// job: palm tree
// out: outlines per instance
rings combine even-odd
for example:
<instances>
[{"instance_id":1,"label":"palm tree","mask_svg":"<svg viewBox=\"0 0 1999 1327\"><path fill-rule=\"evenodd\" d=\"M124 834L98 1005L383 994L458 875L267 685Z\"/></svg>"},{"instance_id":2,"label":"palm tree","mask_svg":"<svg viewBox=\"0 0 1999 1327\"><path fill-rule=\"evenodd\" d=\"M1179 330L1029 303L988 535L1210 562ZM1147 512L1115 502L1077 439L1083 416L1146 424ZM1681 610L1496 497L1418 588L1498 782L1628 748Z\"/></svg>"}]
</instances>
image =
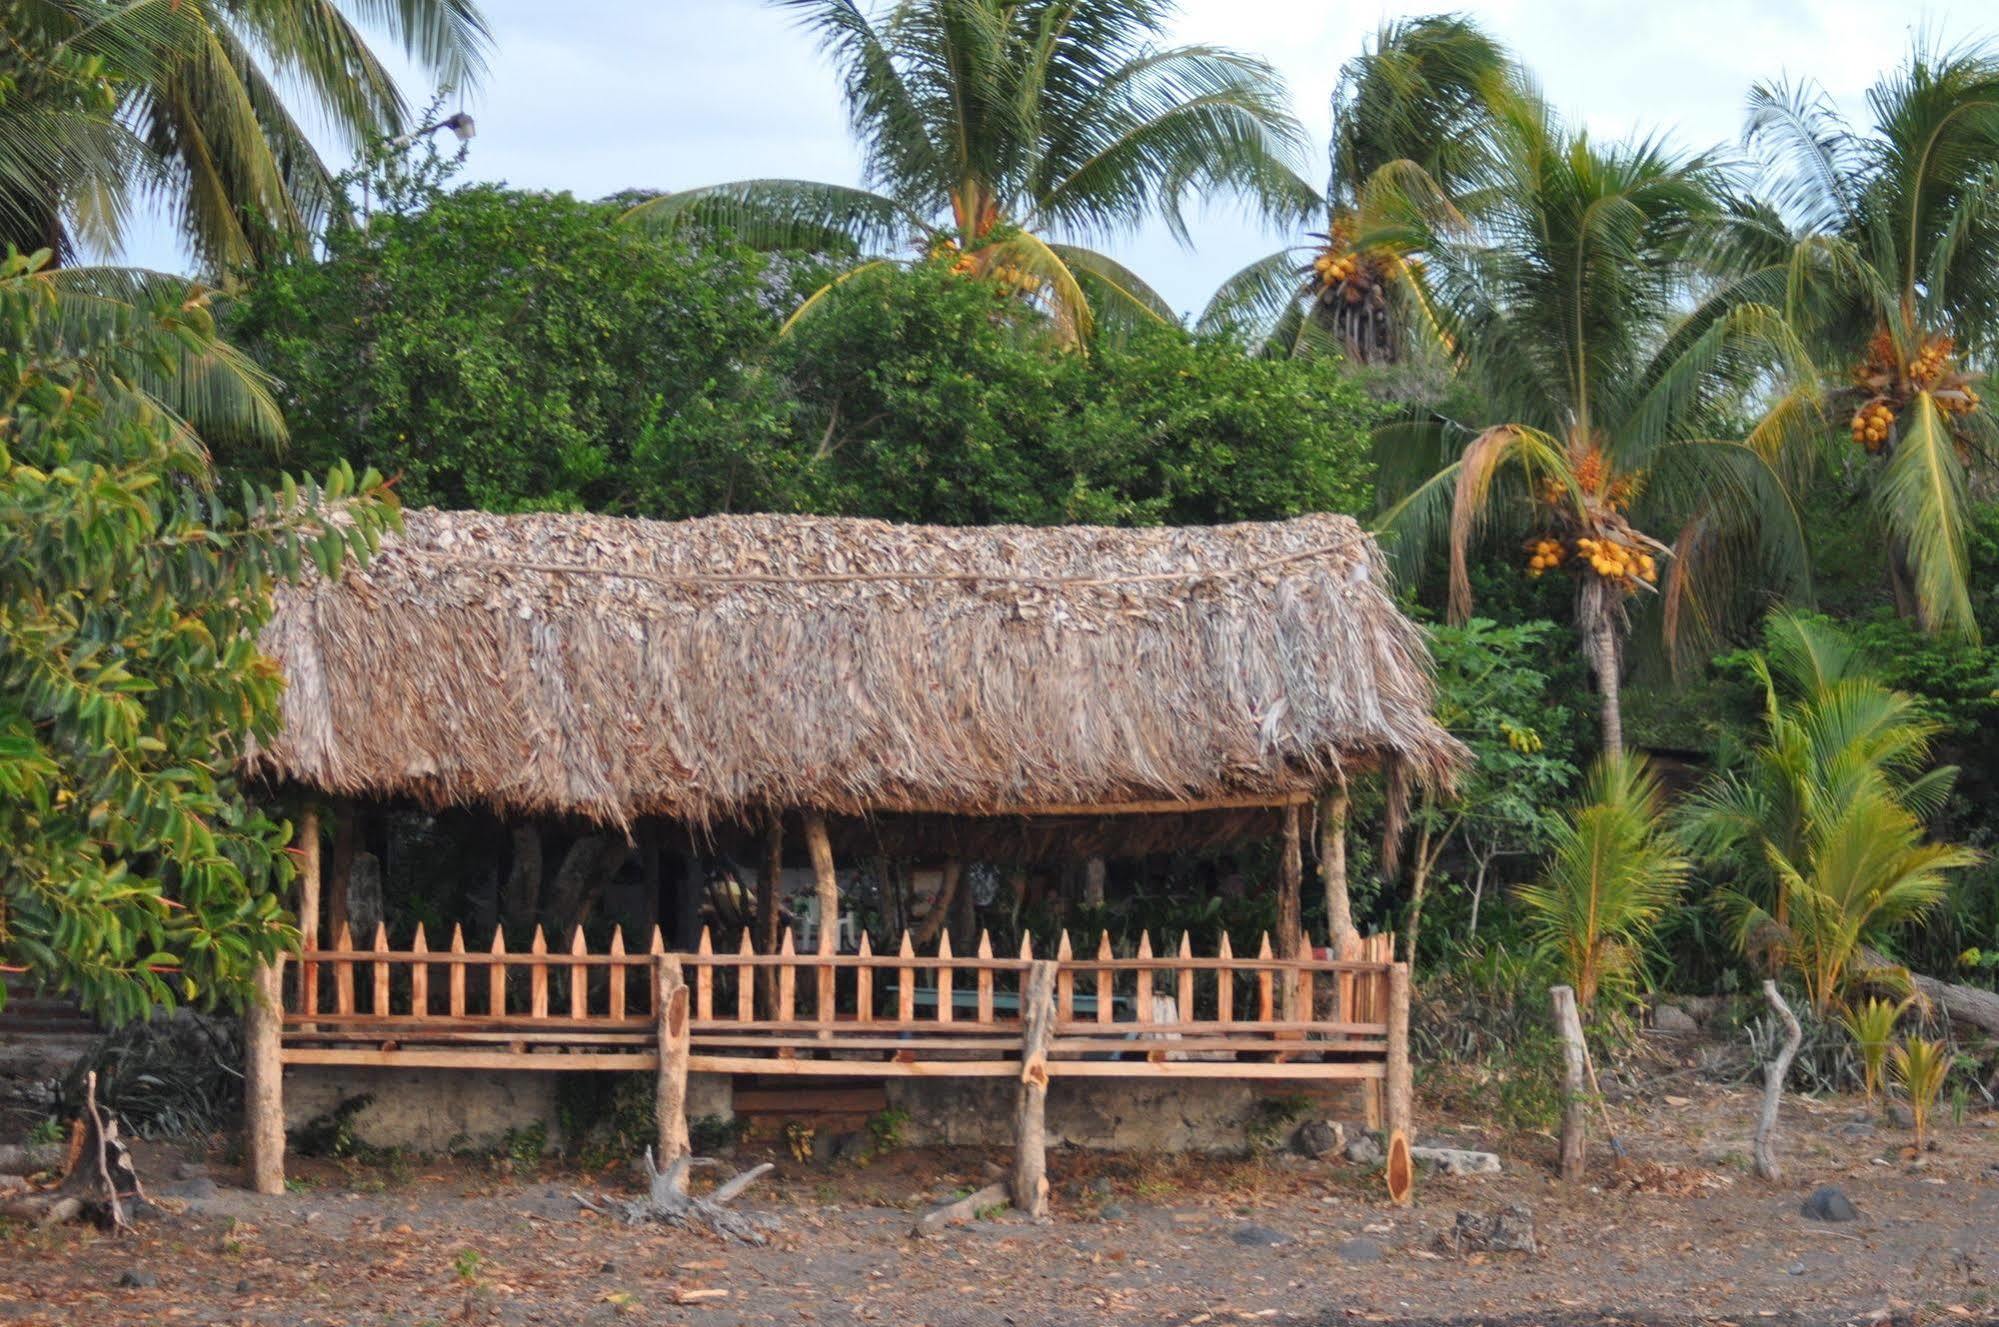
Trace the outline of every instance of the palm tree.
<instances>
[{"instance_id":1,"label":"palm tree","mask_svg":"<svg viewBox=\"0 0 1999 1327\"><path fill-rule=\"evenodd\" d=\"M1890 577L1900 607L1929 630L1975 637L1964 536L1971 501L1967 467L1990 464L1998 434L1975 386L1974 363L1987 362L1999 343L1999 60L1987 46L1941 51L1915 47L1905 65L1880 79L1867 96L1874 122L1863 132L1846 123L1822 92L1807 84L1760 85L1752 91L1747 142L1767 158L1767 188L1779 213L1798 228L1790 275L1794 317L1816 334L1838 371L1826 394L1866 458L1867 491L1890 552Z\"/></svg>"},{"instance_id":2,"label":"palm tree","mask_svg":"<svg viewBox=\"0 0 1999 1327\"><path fill-rule=\"evenodd\" d=\"M135 201L148 197L166 208L203 269L217 275L300 249L337 204L335 181L300 120L317 120L351 148L398 131L410 112L396 83L362 34L364 24L394 40L425 72L458 86L480 75L489 33L472 0L14 0L8 15L14 58L32 72L32 96L10 96L0 114L0 239L26 251L45 247L66 262L80 239L110 247ZM38 135L51 124L62 131L57 139Z\"/></svg>"},{"instance_id":3,"label":"palm tree","mask_svg":"<svg viewBox=\"0 0 1999 1327\"><path fill-rule=\"evenodd\" d=\"M1528 930L1540 951L1553 960L1573 987L1580 1007L1588 1012L1602 995L1622 1004L1637 994L1642 984L1646 948L1689 873L1689 864L1665 826L1663 789L1642 758L1605 755L1591 771L1581 804L1558 823L1548 867L1539 883L1521 888L1516 895L1526 911Z\"/></svg>"},{"instance_id":4,"label":"palm tree","mask_svg":"<svg viewBox=\"0 0 1999 1327\"><path fill-rule=\"evenodd\" d=\"M1401 254L1390 246L1354 249L1371 183L1398 174L1407 182L1422 181L1439 196L1451 199L1484 169L1492 97L1513 75L1505 49L1467 16L1443 14L1387 22L1363 53L1343 66L1332 100L1331 168L1326 193L1315 201L1326 228L1245 267L1219 287L1200 319L1200 327L1259 339L1272 354L1310 354L1329 344L1358 364L1394 363L1403 356L1405 339L1396 307L1418 293L1405 278Z\"/></svg>"},{"instance_id":5,"label":"palm tree","mask_svg":"<svg viewBox=\"0 0 1999 1327\"><path fill-rule=\"evenodd\" d=\"M1911 696L1882 685L1868 660L1841 632L1818 620L1778 612L1766 623L1766 647L1750 663L1764 691L1763 738L1738 768L1717 775L1691 800L1683 816L1685 839L1700 858L1734 869L1737 884L1723 895L1743 947L1780 955L1799 972L1815 1010L1827 1013L1840 998L1852 965L1884 932L1935 904L1947 890L1947 872L1978 860L1968 848L1924 842L1923 820L1940 809L1955 780L1955 767L1930 767L1930 752L1940 728Z\"/></svg>"},{"instance_id":6,"label":"palm tree","mask_svg":"<svg viewBox=\"0 0 1999 1327\"><path fill-rule=\"evenodd\" d=\"M1421 286L1462 369L1498 422L1468 429L1437 419L1384 425L1376 441L1383 456L1448 458L1379 519L1406 565L1437 541L1449 542L1449 613L1460 622L1471 612L1470 554L1475 536L1498 516L1526 535L1526 575L1562 574L1574 579L1577 624L1599 687L1604 752L1622 750L1620 683L1631 600L1656 598L1669 640L1680 645L1721 610L1728 573L1756 561L1772 588L1804 579L1804 540L1783 467L1811 410L1793 394L1746 439L1726 436L1745 392L1775 365L1797 374L1800 353L1778 312L1754 298L1772 285L1766 268L1729 272L1727 281L1701 282L1702 268L1734 253L1741 221L1724 203L1726 179L1705 158L1677 156L1655 140L1603 147L1564 129L1538 101L1522 95L1496 104L1492 162L1479 214L1468 223L1404 197L1403 221L1384 235L1422 264Z\"/></svg>"},{"instance_id":7,"label":"palm tree","mask_svg":"<svg viewBox=\"0 0 1999 1327\"><path fill-rule=\"evenodd\" d=\"M1081 341L1096 321L1172 320L1172 310L1130 270L1078 241L1102 239L1157 216L1185 241L1184 203L1238 194L1282 219L1303 215L1311 197L1287 163L1302 139L1274 70L1262 61L1212 46L1160 46L1171 5L1163 0L901 0L877 15L855 0L780 0L818 34L843 71L850 122L865 151L867 188L793 180L750 180L668 194L633 208L633 219L656 226L719 228L760 247L821 251L866 267L906 247L1048 308L1067 337Z\"/></svg>"}]
</instances>

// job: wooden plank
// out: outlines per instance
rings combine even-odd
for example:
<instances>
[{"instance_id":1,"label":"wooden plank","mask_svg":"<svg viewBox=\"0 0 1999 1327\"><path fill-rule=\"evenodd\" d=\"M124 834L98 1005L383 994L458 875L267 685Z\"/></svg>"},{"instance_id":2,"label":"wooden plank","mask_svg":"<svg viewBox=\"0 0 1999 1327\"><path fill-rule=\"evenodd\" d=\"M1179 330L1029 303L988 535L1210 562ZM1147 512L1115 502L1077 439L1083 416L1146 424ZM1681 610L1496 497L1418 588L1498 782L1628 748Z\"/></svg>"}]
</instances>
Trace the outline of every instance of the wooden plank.
<instances>
[{"instance_id":1,"label":"wooden plank","mask_svg":"<svg viewBox=\"0 0 1999 1327\"><path fill-rule=\"evenodd\" d=\"M1095 981L1096 999L1095 1019L1100 1023L1112 1022L1113 1008L1113 981L1111 969L1106 966L1113 956L1107 930L1100 935Z\"/></svg>"},{"instance_id":2,"label":"wooden plank","mask_svg":"<svg viewBox=\"0 0 1999 1327\"><path fill-rule=\"evenodd\" d=\"M774 1089L738 1088L732 1095L733 1108L738 1115L778 1114L797 1112L828 1114L872 1115L885 1109L888 1103L884 1088L877 1083L847 1088L832 1086L804 1087L787 1081L783 1087Z\"/></svg>"},{"instance_id":3,"label":"wooden plank","mask_svg":"<svg viewBox=\"0 0 1999 1327\"><path fill-rule=\"evenodd\" d=\"M1138 969L1134 977L1134 1008L1136 1022L1149 1024L1154 1021L1154 1010L1152 1006L1152 970L1148 967ZM1142 960L1150 960L1153 956L1148 930L1142 930L1138 950L1138 957Z\"/></svg>"},{"instance_id":4,"label":"wooden plank","mask_svg":"<svg viewBox=\"0 0 1999 1327\"><path fill-rule=\"evenodd\" d=\"M1051 1077L1168 1077L1275 1080L1379 1080L1384 1068L1379 1060L1345 1063L1262 1063L1238 1061L1179 1061L1159 1062L1137 1059L1117 1061L1083 1061L1051 1060L1048 1067Z\"/></svg>"},{"instance_id":5,"label":"wooden plank","mask_svg":"<svg viewBox=\"0 0 1999 1327\"><path fill-rule=\"evenodd\" d=\"M1272 971L1267 968L1260 968L1256 971L1258 1022L1268 1024L1274 1020ZM1267 931L1262 934L1258 958L1266 961L1272 957L1272 949L1269 935Z\"/></svg>"},{"instance_id":6,"label":"wooden plank","mask_svg":"<svg viewBox=\"0 0 1999 1327\"><path fill-rule=\"evenodd\" d=\"M1073 989L1074 979L1072 969L1073 954L1068 933L1065 927L1059 934L1057 949L1056 1005L1058 1022L1065 1022L1073 1018Z\"/></svg>"},{"instance_id":7,"label":"wooden plank","mask_svg":"<svg viewBox=\"0 0 1999 1327\"><path fill-rule=\"evenodd\" d=\"M588 1012L588 969L573 964L568 968L570 1017L580 1020L586 1017ZM585 955L587 951L581 925L573 929L570 952L573 958Z\"/></svg>"},{"instance_id":8,"label":"wooden plank","mask_svg":"<svg viewBox=\"0 0 1999 1327\"><path fill-rule=\"evenodd\" d=\"M788 1036L769 1036L710 1034L697 1031L692 1034L694 1045L710 1048L748 1049L767 1047L775 1049L829 1049L834 1052L861 1050L914 1051L923 1055L945 1051L981 1051L1003 1053L1019 1045L1020 1033L982 1037L927 1037L917 1041L894 1035L866 1036L844 1036L830 1043L814 1035Z\"/></svg>"},{"instance_id":9,"label":"wooden plank","mask_svg":"<svg viewBox=\"0 0 1999 1327\"><path fill-rule=\"evenodd\" d=\"M396 1050L293 1047L281 1051L285 1065L337 1065L394 1068L444 1068L478 1070L511 1070L651 1072L657 1070L657 1052L631 1053L614 1052L540 1053L458 1050Z\"/></svg>"},{"instance_id":10,"label":"wooden plank","mask_svg":"<svg viewBox=\"0 0 1999 1327\"><path fill-rule=\"evenodd\" d=\"M856 1020L861 1023L871 1023L874 1018L872 979L873 971L871 967L863 965L855 969L856 995ZM872 956L871 939L868 933L863 929L858 945L859 957L868 958Z\"/></svg>"},{"instance_id":11,"label":"wooden plank","mask_svg":"<svg viewBox=\"0 0 1999 1327\"><path fill-rule=\"evenodd\" d=\"M1145 1030L1154 1033L1178 1033L1183 1035L1205 1033L1257 1035L1282 1033L1340 1035L1354 1037L1379 1037L1378 1049L1385 1047L1386 1024L1291 1022L1273 1019L1269 1022L1223 1022L1197 1019L1155 1023ZM1088 1035L1102 1035L1105 1029L1092 1018L1057 1021L1058 1033L1075 1032Z\"/></svg>"},{"instance_id":12,"label":"wooden plank","mask_svg":"<svg viewBox=\"0 0 1999 1327\"><path fill-rule=\"evenodd\" d=\"M905 962L899 969L898 992L898 1021L906 1024L914 1021L914 969ZM913 958L914 950L909 931L905 928L903 932L898 957L905 961Z\"/></svg>"},{"instance_id":13,"label":"wooden plank","mask_svg":"<svg viewBox=\"0 0 1999 1327\"><path fill-rule=\"evenodd\" d=\"M379 1016L391 1013L390 1002L389 964L383 957L388 951L385 922L378 922L373 941L373 950L377 957L372 966L372 996L371 1011Z\"/></svg>"},{"instance_id":14,"label":"wooden plank","mask_svg":"<svg viewBox=\"0 0 1999 1327\"><path fill-rule=\"evenodd\" d=\"M737 1022L744 1024L755 1023L754 998L754 983L749 969L739 968L737 974L738 981L737 994ZM749 928L745 927L737 957L746 958L752 954L752 942Z\"/></svg>"},{"instance_id":15,"label":"wooden plank","mask_svg":"<svg viewBox=\"0 0 1999 1327\"><path fill-rule=\"evenodd\" d=\"M448 967L448 1011L450 1016L456 1018L466 1015L466 965L461 960L466 951L461 924L454 924L450 947L454 960Z\"/></svg>"},{"instance_id":16,"label":"wooden plank","mask_svg":"<svg viewBox=\"0 0 1999 1327\"><path fill-rule=\"evenodd\" d=\"M496 1018L505 1017L507 1012L506 988L507 982L506 952L503 927L496 926L488 957L494 960L488 970L487 983L487 1002L488 1016Z\"/></svg>"},{"instance_id":17,"label":"wooden plank","mask_svg":"<svg viewBox=\"0 0 1999 1327\"><path fill-rule=\"evenodd\" d=\"M782 1023L792 1021L794 1017L796 969L788 962L778 969L778 992L775 1018ZM796 955L793 928L785 927L779 949L780 956L788 960Z\"/></svg>"},{"instance_id":18,"label":"wooden plank","mask_svg":"<svg viewBox=\"0 0 1999 1327\"><path fill-rule=\"evenodd\" d=\"M951 1023L954 1017L952 993L952 980L950 936L948 926L939 933L937 955L938 960L937 977L936 1018L939 1023Z\"/></svg>"},{"instance_id":19,"label":"wooden plank","mask_svg":"<svg viewBox=\"0 0 1999 1327\"><path fill-rule=\"evenodd\" d=\"M529 969L530 987L530 1003L529 1016L536 1019L545 1019L549 1016L548 993L548 968L545 962L537 962ZM529 955L537 959L545 958L548 952L546 939L541 926L537 924L532 935Z\"/></svg>"},{"instance_id":20,"label":"wooden plank","mask_svg":"<svg viewBox=\"0 0 1999 1327\"><path fill-rule=\"evenodd\" d=\"M427 962L419 961L412 964L410 970L411 993L410 1016L421 1020L429 1014L429 980L430 966ZM412 951L419 955L429 951L423 923L419 921L416 926L411 945Z\"/></svg>"},{"instance_id":21,"label":"wooden plank","mask_svg":"<svg viewBox=\"0 0 1999 1327\"><path fill-rule=\"evenodd\" d=\"M1226 1025L1234 1022L1233 959L1231 940L1225 929L1221 934L1218 946L1218 960L1220 964L1216 969L1217 1009L1217 1021Z\"/></svg>"},{"instance_id":22,"label":"wooden plank","mask_svg":"<svg viewBox=\"0 0 1999 1327\"><path fill-rule=\"evenodd\" d=\"M531 1031L518 1029L474 1030L437 1027L438 1020L399 1028L289 1029L283 1034L286 1041L297 1046L324 1042L368 1042L378 1044L410 1045L498 1043L559 1046L632 1045L652 1046L655 1041L655 1021L649 1018L629 1021L625 1026L645 1029L637 1031L604 1031L599 1024L567 1031Z\"/></svg>"},{"instance_id":23,"label":"wooden plank","mask_svg":"<svg viewBox=\"0 0 1999 1327\"><path fill-rule=\"evenodd\" d=\"M993 970L983 967L978 970L976 981L977 999L977 1021L983 1024L992 1023L994 1014L993 985ZM982 929L977 950L978 957L990 960L993 956L989 933Z\"/></svg>"},{"instance_id":24,"label":"wooden plank","mask_svg":"<svg viewBox=\"0 0 1999 1327\"><path fill-rule=\"evenodd\" d=\"M1148 1054L1149 1059L1168 1060L1181 1053L1229 1051L1233 1053L1297 1055L1306 1052L1332 1054L1361 1054L1383 1059L1382 1043L1352 1039L1304 1042L1280 1041L1270 1037L1184 1036L1168 1041L1163 1033L1151 1032L1124 1037L1097 1037L1059 1033L1054 1048L1060 1054Z\"/></svg>"},{"instance_id":25,"label":"wooden plank","mask_svg":"<svg viewBox=\"0 0 1999 1327\"><path fill-rule=\"evenodd\" d=\"M695 968L695 995L694 1018L705 1020L713 1018L713 999L714 971L711 965L704 963ZM712 955L713 951L709 929L704 925L701 929L696 949L697 955L705 957Z\"/></svg>"},{"instance_id":26,"label":"wooden plank","mask_svg":"<svg viewBox=\"0 0 1999 1327\"><path fill-rule=\"evenodd\" d=\"M700 1054L690 1056L690 1072L837 1077L881 1076L942 1078L959 1077L1014 1077L1018 1072L1018 1061L1011 1059L976 1061L887 1061L778 1059Z\"/></svg>"},{"instance_id":27,"label":"wooden plank","mask_svg":"<svg viewBox=\"0 0 1999 1327\"><path fill-rule=\"evenodd\" d=\"M609 969L608 999L607 1010L611 1020L622 1020L625 1015L627 992L626 985L627 975L625 967L617 966ZM610 955L615 958L625 957L625 949L622 923L614 927L609 946Z\"/></svg>"},{"instance_id":28,"label":"wooden plank","mask_svg":"<svg viewBox=\"0 0 1999 1327\"><path fill-rule=\"evenodd\" d=\"M1177 1018L1182 1021L1192 1020L1195 1016L1194 1005L1194 972L1191 966L1186 966L1186 961L1191 958L1190 936L1183 931L1177 956L1183 964L1178 971L1176 981L1176 1008Z\"/></svg>"}]
</instances>

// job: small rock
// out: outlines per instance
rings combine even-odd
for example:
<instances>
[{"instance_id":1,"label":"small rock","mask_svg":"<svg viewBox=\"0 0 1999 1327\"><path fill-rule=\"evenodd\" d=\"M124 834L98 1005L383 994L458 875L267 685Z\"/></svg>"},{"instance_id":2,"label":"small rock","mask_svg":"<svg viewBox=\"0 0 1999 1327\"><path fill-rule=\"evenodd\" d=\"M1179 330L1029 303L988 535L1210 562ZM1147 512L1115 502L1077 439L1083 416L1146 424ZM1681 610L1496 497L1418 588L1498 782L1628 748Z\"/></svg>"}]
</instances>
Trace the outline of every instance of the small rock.
<instances>
[{"instance_id":1,"label":"small rock","mask_svg":"<svg viewBox=\"0 0 1999 1327\"><path fill-rule=\"evenodd\" d=\"M1887 1104L1887 1112L1890 1119L1896 1127L1904 1129L1912 1129L1914 1125L1914 1116L1912 1111L1904 1102L1892 1101Z\"/></svg>"},{"instance_id":2,"label":"small rock","mask_svg":"<svg viewBox=\"0 0 1999 1327\"><path fill-rule=\"evenodd\" d=\"M1690 1035L1699 1032L1699 1024L1689 1013L1675 1004L1660 1004L1653 1012L1653 1026L1656 1031L1669 1035Z\"/></svg>"},{"instance_id":3,"label":"small rock","mask_svg":"<svg viewBox=\"0 0 1999 1327\"><path fill-rule=\"evenodd\" d=\"M1354 1238L1342 1242L1336 1248L1337 1255L1344 1261L1358 1263L1374 1263L1382 1260L1383 1254L1381 1246L1373 1240L1362 1238Z\"/></svg>"},{"instance_id":4,"label":"small rock","mask_svg":"<svg viewBox=\"0 0 1999 1327\"><path fill-rule=\"evenodd\" d=\"M239 1295L248 1295L254 1293L255 1288L253 1282L247 1278L242 1278L236 1283L235 1292Z\"/></svg>"},{"instance_id":5,"label":"small rock","mask_svg":"<svg viewBox=\"0 0 1999 1327\"><path fill-rule=\"evenodd\" d=\"M600 1265L599 1273L607 1275L615 1274L617 1270L616 1262L606 1261Z\"/></svg>"},{"instance_id":6,"label":"small rock","mask_svg":"<svg viewBox=\"0 0 1999 1327\"><path fill-rule=\"evenodd\" d=\"M1294 1133L1291 1142L1293 1150L1297 1155L1308 1158L1317 1159L1338 1153L1344 1142L1344 1131L1339 1124L1323 1120L1306 1120L1300 1124Z\"/></svg>"},{"instance_id":7,"label":"small rock","mask_svg":"<svg viewBox=\"0 0 1999 1327\"><path fill-rule=\"evenodd\" d=\"M1098 1210L1098 1216L1101 1220L1112 1221L1125 1219L1128 1215L1126 1207L1114 1201L1103 1204Z\"/></svg>"},{"instance_id":8,"label":"small rock","mask_svg":"<svg viewBox=\"0 0 1999 1327\"><path fill-rule=\"evenodd\" d=\"M116 1284L122 1288L155 1288L158 1283L156 1274L146 1269L127 1269L120 1276Z\"/></svg>"},{"instance_id":9,"label":"small rock","mask_svg":"<svg viewBox=\"0 0 1999 1327\"><path fill-rule=\"evenodd\" d=\"M1371 1135L1362 1133L1348 1141L1345 1150L1345 1155L1348 1161L1358 1165L1371 1166L1380 1165L1385 1158L1380 1145Z\"/></svg>"},{"instance_id":10,"label":"small rock","mask_svg":"<svg viewBox=\"0 0 1999 1327\"><path fill-rule=\"evenodd\" d=\"M1236 1244L1249 1247L1277 1247L1290 1242L1287 1236L1266 1226L1250 1223L1238 1227L1231 1232L1230 1238Z\"/></svg>"},{"instance_id":11,"label":"small rock","mask_svg":"<svg viewBox=\"0 0 1999 1327\"><path fill-rule=\"evenodd\" d=\"M1808 1219L1830 1222L1846 1222L1858 1219L1859 1214L1843 1190L1836 1186L1824 1186L1814 1191L1801 1205L1800 1212Z\"/></svg>"},{"instance_id":12,"label":"small rock","mask_svg":"<svg viewBox=\"0 0 1999 1327\"><path fill-rule=\"evenodd\" d=\"M1799 1262L1791 1265L1787 1270L1789 1275L1794 1276L1802 1276L1806 1274L1807 1269L1805 1263Z\"/></svg>"},{"instance_id":13,"label":"small rock","mask_svg":"<svg viewBox=\"0 0 1999 1327\"><path fill-rule=\"evenodd\" d=\"M215 1197L219 1192L217 1182L205 1177L193 1177L172 1182L160 1187L158 1192L163 1196L181 1199L205 1199Z\"/></svg>"},{"instance_id":14,"label":"small rock","mask_svg":"<svg viewBox=\"0 0 1999 1327\"><path fill-rule=\"evenodd\" d=\"M871 1144L868 1135L859 1131L848 1131L840 1134L834 1139L832 1156L835 1161L864 1162L871 1154Z\"/></svg>"},{"instance_id":15,"label":"small rock","mask_svg":"<svg viewBox=\"0 0 1999 1327\"><path fill-rule=\"evenodd\" d=\"M1114 1192L1110 1179L1104 1176L1098 1176L1090 1182L1088 1190L1091 1194L1100 1198L1109 1198Z\"/></svg>"},{"instance_id":16,"label":"small rock","mask_svg":"<svg viewBox=\"0 0 1999 1327\"><path fill-rule=\"evenodd\" d=\"M1875 1126L1871 1123L1864 1121L1852 1121L1841 1126L1838 1131L1839 1136L1849 1139L1861 1139L1874 1137L1876 1131Z\"/></svg>"},{"instance_id":17,"label":"small rock","mask_svg":"<svg viewBox=\"0 0 1999 1327\"><path fill-rule=\"evenodd\" d=\"M311 1225L318 1223L323 1218L323 1212L316 1209L305 1213L302 1219L304 1224Z\"/></svg>"},{"instance_id":18,"label":"small rock","mask_svg":"<svg viewBox=\"0 0 1999 1327\"><path fill-rule=\"evenodd\" d=\"M1513 1252L1534 1253L1539 1250L1532 1210L1523 1204L1513 1203L1500 1208L1488 1215L1469 1211L1458 1211L1453 1229L1448 1235L1439 1235L1439 1242L1445 1250L1461 1256L1477 1252Z\"/></svg>"},{"instance_id":19,"label":"small rock","mask_svg":"<svg viewBox=\"0 0 1999 1327\"><path fill-rule=\"evenodd\" d=\"M1411 1149L1411 1158L1419 1164L1433 1167L1451 1175L1461 1175L1502 1172L1500 1158L1494 1153L1442 1147L1416 1147Z\"/></svg>"}]
</instances>

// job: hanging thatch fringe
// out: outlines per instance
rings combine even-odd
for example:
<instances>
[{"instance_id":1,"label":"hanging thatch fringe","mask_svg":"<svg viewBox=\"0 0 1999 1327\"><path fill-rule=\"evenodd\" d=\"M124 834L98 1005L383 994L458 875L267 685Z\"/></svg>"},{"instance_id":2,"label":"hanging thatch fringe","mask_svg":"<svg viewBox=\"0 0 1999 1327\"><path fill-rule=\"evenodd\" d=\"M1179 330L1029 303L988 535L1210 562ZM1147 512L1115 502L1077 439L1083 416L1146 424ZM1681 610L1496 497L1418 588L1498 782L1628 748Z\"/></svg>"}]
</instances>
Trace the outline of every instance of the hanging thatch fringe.
<instances>
[{"instance_id":1,"label":"hanging thatch fringe","mask_svg":"<svg viewBox=\"0 0 1999 1327\"><path fill-rule=\"evenodd\" d=\"M908 809L976 815L1007 807L1292 794L1317 789L1340 769L1403 762L1418 779L1448 780L1462 750L1429 719L1428 661L1420 634L1394 607L1380 554L1350 519L1322 515L1281 523L1172 529L906 527L864 520L739 515L670 524L573 514L517 516L415 511L366 570L285 591L262 641L288 677L281 736L249 754L252 769L345 795L409 795L430 804L483 803L503 812L573 814L620 826L647 814L706 824L781 806L859 815Z\"/></svg>"}]
</instances>

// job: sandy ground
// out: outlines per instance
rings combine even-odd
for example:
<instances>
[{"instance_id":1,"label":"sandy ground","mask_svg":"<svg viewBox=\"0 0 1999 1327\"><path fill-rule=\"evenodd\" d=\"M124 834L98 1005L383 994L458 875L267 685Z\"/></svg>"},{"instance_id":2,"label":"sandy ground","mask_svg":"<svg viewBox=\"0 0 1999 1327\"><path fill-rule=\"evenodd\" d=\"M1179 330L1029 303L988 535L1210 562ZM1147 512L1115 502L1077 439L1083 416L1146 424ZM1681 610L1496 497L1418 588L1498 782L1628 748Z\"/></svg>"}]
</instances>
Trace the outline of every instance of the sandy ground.
<instances>
[{"instance_id":1,"label":"sandy ground","mask_svg":"<svg viewBox=\"0 0 1999 1327\"><path fill-rule=\"evenodd\" d=\"M626 1227L580 1211L570 1190L620 1186L619 1179L544 1170L507 1176L478 1161L392 1166L298 1162L299 1191L265 1199L232 1187L236 1173L213 1162L214 1194L165 1202L134 1236L8 1227L0 1238L0 1322L46 1324L221 1324L632 1323L1132 1324L1335 1323L1934 1323L1999 1321L1999 1123L1991 1114L1940 1128L1937 1150L1912 1161L1906 1132L1865 1120L1859 1101L1791 1102L1785 1111L1782 1182L1757 1182L1745 1169L1754 1099L1747 1091L1704 1088L1621 1110L1616 1124L1634 1160L1621 1174L1606 1153L1592 1153L1592 1185L1567 1189L1551 1178L1552 1141L1532 1136L1507 1140L1502 1175L1423 1178L1413 1208L1388 1206L1376 1175L1341 1161L1116 1158L1059 1151L1051 1157L1056 1216L1040 1226L1003 1214L918 1241L909 1235L914 1211L989 1179L999 1155L907 1151L826 1169L785 1159L745 1205L780 1222L770 1246L754 1248L676 1230ZM1509 1202L1532 1208L1542 1249L1537 1253L1455 1255L1439 1245L1460 1211L1487 1212ZM1802 1218L1800 1201L1821 1184L1841 1185L1861 1217L1835 1225ZM162 1191L186 1154L156 1147L141 1158Z\"/></svg>"}]
</instances>

